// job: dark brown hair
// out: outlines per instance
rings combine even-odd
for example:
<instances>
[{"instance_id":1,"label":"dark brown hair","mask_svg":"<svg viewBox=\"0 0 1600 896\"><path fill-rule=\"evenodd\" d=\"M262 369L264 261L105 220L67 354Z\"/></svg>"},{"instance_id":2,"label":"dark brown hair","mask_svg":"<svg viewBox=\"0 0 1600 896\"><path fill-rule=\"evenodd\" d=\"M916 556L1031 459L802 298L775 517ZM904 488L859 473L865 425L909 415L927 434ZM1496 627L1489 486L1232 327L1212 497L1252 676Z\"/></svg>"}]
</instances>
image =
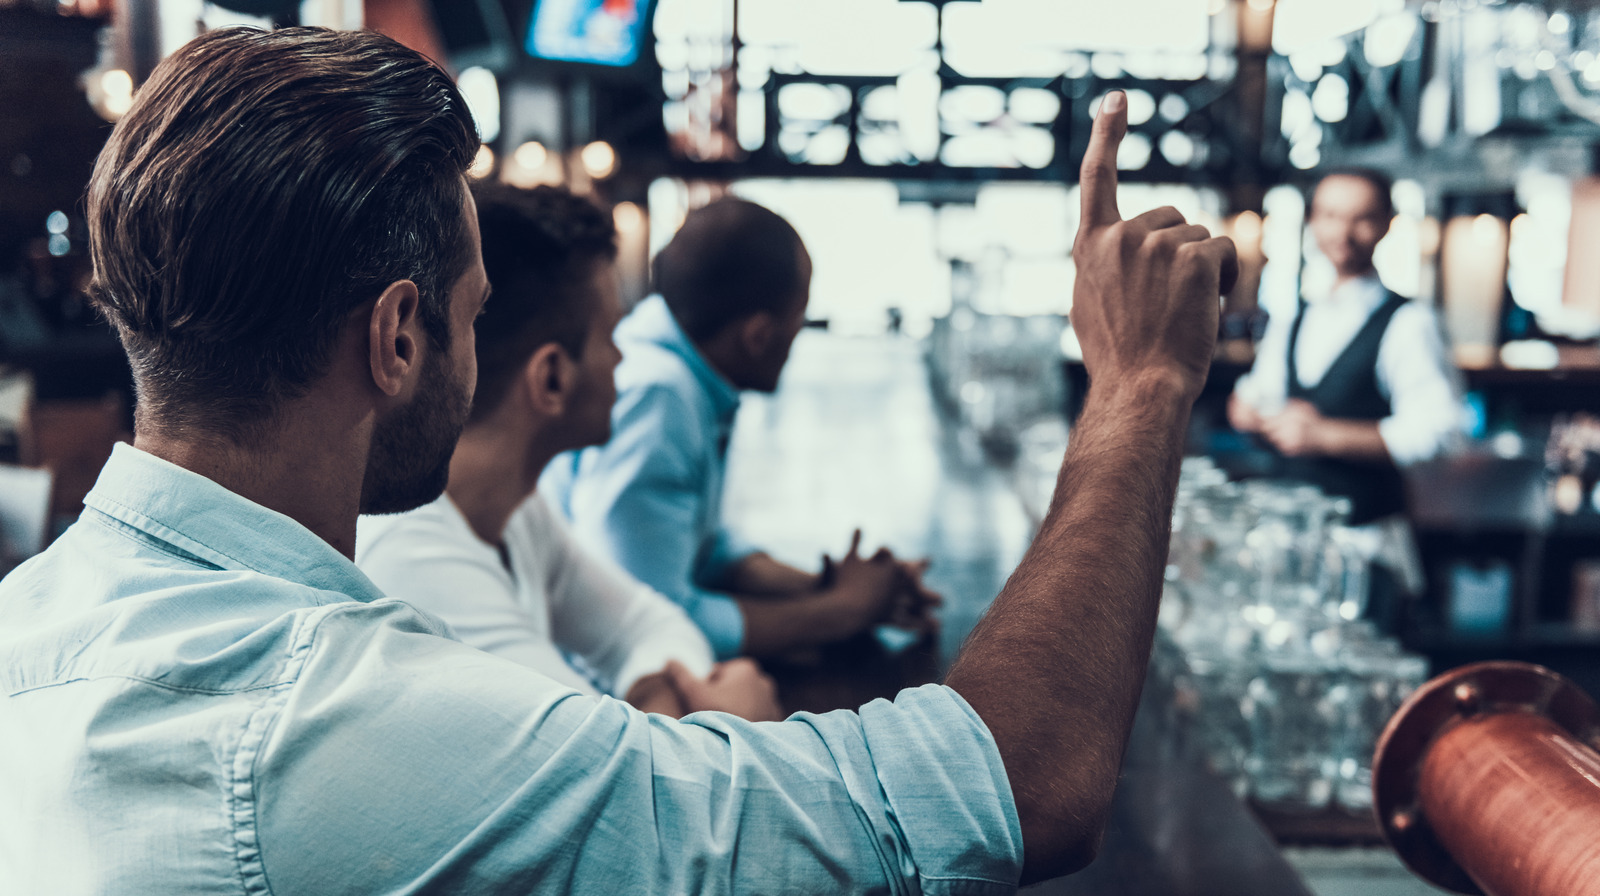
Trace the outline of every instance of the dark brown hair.
<instances>
[{"instance_id":1,"label":"dark brown hair","mask_svg":"<svg viewBox=\"0 0 1600 896\"><path fill-rule=\"evenodd\" d=\"M473 404L473 420L482 419L499 407L519 371L540 346L556 342L575 359L581 358L589 330L599 311L589 286L597 265L617 258L616 231L610 216L588 200L559 187L543 186L527 191L481 184L474 186L484 265L494 296L475 323L478 378Z\"/></svg>"},{"instance_id":2,"label":"dark brown hair","mask_svg":"<svg viewBox=\"0 0 1600 896\"><path fill-rule=\"evenodd\" d=\"M698 342L713 337L727 325L757 312L784 313L800 298L806 275L801 237L785 219L760 205L741 199L723 198L690 213L679 231L653 262L654 285L687 335Z\"/></svg>"},{"instance_id":3,"label":"dark brown hair","mask_svg":"<svg viewBox=\"0 0 1600 896\"><path fill-rule=\"evenodd\" d=\"M464 173L479 145L468 109L450 78L422 56L379 34L293 27L275 31L232 28L210 32L184 45L156 68L98 158L87 199L95 302L118 330L133 367L139 398L139 425L244 439L284 401L301 395L329 366L333 345L349 314L401 279L416 283L424 329L439 346L449 345L449 289L465 270L469 248L462 214Z\"/></svg>"},{"instance_id":4,"label":"dark brown hair","mask_svg":"<svg viewBox=\"0 0 1600 896\"><path fill-rule=\"evenodd\" d=\"M1373 190L1380 204L1383 217L1388 218L1394 215L1392 195L1394 181L1390 176L1376 169L1357 166L1343 166L1329 169L1322 172L1311 192L1307 204L1308 210L1314 198L1316 189L1329 179L1335 177L1351 178L1365 181Z\"/></svg>"}]
</instances>

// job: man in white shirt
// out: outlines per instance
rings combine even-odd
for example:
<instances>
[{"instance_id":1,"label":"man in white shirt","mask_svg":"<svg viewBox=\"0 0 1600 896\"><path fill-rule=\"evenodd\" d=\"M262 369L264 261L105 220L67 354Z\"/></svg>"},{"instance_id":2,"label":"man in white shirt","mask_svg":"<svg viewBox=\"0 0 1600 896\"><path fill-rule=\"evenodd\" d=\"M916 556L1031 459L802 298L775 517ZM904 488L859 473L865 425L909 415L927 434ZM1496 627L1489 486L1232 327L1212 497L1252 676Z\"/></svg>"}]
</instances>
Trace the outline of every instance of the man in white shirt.
<instances>
[{"instance_id":1,"label":"man in white shirt","mask_svg":"<svg viewBox=\"0 0 1600 896\"><path fill-rule=\"evenodd\" d=\"M584 694L620 696L640 709L672 715L713 708L757 720L781 718L772 683L750 659L713 665L710 646L698 628L677 605L578 544L565 523L534 490L541 470L557 452L606 441L614 395L613 372L621 356L610 336L620 315L614 227L609 216L586 200L559 188L543 187L529 192L479 191L478 214L487 274L497 293L476 323L479 376L471 416L451 460L447 491L436 500L407 514L362 517L358 534L356 562L386 593L442 618L463 642L530 667Z\"/></svg>"},{"instance_id":2,"label":"man in white shirt","mask_svg":"<svg viewBox=\"0 0 1600 896\"><path fill-rule=\"evenodd\" d=\"M1449 358L1435 312L1424 304L1406 301L1382 286L1373 264L1375 248L1388 231L1393 214L1389 180L1376 171L1352 169L1331 172L1318 184L1310 204L1309 225L1316 245L1334 269L1334 283L1325 294L1303 298L1293 312L1272 315L1251 373L1241 379L1229 403L1229 419L1238 431L1258 434L1283 457L1281 476L1312 482L1328 493L1350 497L1353 507L1352 522L1363 525L1404 511L1403 487L1398 468L1440 455L1460 431L1462 402L1458 374Z\"/></svg>"}]
</instances>

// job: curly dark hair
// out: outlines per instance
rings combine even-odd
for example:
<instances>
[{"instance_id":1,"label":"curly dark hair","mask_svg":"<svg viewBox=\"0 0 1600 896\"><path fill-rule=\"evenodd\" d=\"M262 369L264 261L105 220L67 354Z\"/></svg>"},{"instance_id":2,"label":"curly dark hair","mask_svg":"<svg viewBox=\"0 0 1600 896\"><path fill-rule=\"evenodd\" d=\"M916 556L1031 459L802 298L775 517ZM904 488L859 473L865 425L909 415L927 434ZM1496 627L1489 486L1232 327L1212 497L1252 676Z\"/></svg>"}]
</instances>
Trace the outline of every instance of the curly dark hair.
<instances>
[{"instance_id":1,"label":"curly dark hair","mask_svg":"<svg viewBox=\"0 0 1600 896\"><path fill-rule=\"evenodd\" d=\"M559 187L543 186L524 191L501 186L474 184L484 265L494 294L476 323L478 377L472 420L482 419L499 407L528 358L543 344L557 343L575 359L581 358L588 332L598 312L588 286L597 265L616 260L616 231L611 216L586 199Z\"/></svg>"},{"instance_id":2,"label":"curly dark hair","mask_svg":"<svg viewBox=\"0 0 1600 896\"><path fill-rule=\"evenodd\" d=\"M379 34L295 27L271 31L232 27L207 33L183 46L157 67L99 156L87 198L94 301L122 336L139 392L138 428L212 433L238 442L254 437L283 401L303 394L328 368L336 339L351 313L400 279L417 284L424 330L440 347L449 345L449 291L469 262L463 175L480 145L467 106L450 78L424 57Z\"/></svg>"}]
</instances>

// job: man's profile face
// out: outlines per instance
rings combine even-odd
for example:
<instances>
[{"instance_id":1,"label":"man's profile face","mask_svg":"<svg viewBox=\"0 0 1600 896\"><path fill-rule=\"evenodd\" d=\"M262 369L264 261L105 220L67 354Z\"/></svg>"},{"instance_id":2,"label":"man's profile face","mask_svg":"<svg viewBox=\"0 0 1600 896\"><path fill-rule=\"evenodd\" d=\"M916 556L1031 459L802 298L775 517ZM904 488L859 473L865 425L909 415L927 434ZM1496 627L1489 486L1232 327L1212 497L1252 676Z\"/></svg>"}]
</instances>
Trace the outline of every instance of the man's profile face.
<instances>
[{"instance_id":1,"label":"man's profile face","mask_svg":"<svg viewBox=\"0 0 1600 896\"><path fill-rule=\"evenodd\" d=\"M577 379L563 426L570 435L573 448L602 444L609 439L611 431L611 412L616 400L615 371L622 357L612 335L622 316L620 296L620 277L615 263L609 260L598 263L588 278L586 288L587 304L593 311L581 358L577 359Z\"/></svg>"},{"instance_id":2,"label":"man's profile face","mask_svg":"<svg viewBox=\"0 0 1600 896\"><path fill-rule=\"evenodd\" d=\"M1309 221L1310 229L1317 247L1342 276L1359 276L1371 270L1375 248L1387 233L1391 222L1387 198L1381 195L1378 187L1363 178L1349 175L1330 175L1319 184L1313 197Z\"/></svg>"},{"instance_id":3,"label":"man's profile face","mask_svg":"<svg viewBox=\"0 0 1600 896\"><path fill-rule=\"evenodd\" d=\"M439 346L428 345L419 384L414 401L385 415L376 425L362 489L361 512L365 514L397 513L412 509L439 498L448 482L449 462L469 413L476 380L474 321L487 295L487 277L483 267L475 206L469 193L463 205L471 255L467 269L452 287L450 296L451 344L445 352Z\"/></svg>"},{"instance_id":4,"label":"man's profile face","mask_svg":"<svg viewBox=\"0 0 1600 896\"><path fill-rule=\"evenodd\" d=\"M775 317L776 332L765 357L758 359L755 381L748 387L758 391L770 393L776 390L783 369L787 362L794 341L804 326L809 298L812 270L811 259L802 245L798 250L801 256L800 273L800 286L788 309Z\"/></svg>"}]
</instances>

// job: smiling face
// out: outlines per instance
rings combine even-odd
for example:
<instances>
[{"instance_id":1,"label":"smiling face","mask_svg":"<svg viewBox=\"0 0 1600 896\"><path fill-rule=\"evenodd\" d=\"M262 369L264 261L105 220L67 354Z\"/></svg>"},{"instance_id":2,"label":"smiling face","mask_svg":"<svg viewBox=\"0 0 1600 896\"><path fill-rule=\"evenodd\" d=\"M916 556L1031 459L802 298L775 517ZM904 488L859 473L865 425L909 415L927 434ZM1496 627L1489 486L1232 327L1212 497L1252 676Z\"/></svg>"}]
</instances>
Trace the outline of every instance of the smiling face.
<instances>
[{"instance_id":1,"label":"smiling face","mask_svg":"<svg viewBox=\"0 0 1600 896\"><path fill-rule=\"evenodd\" d=\"M1387 233L1391 222L1389 198L1382 195L1377 185L1359 176L1337 174L1328 176L1318 186L1313 197L1309 219L1309 226L1316 245L1341 277L1359 277L1373 270L1373 258L1376 247Z\"/></svg>"},{"instance_id":2,"label":"smiling face","mask_svg":"<svg viewBox=\"0 0 1600 896\"><path fill-rule=\"evenodd\" d=\"M453 284L450 295L451 343L447 352L430 343L427 347L416 396L410 403L383 416L375 428L362 489L361 512L371 514L404 512L432 501L442 494L448 479L450 458L468 416L477 375L473 322L488 296L488 283L482 262L475 207L469 193L463 203L470 257L465 273Z\"/></svg>"}]
</instances>

